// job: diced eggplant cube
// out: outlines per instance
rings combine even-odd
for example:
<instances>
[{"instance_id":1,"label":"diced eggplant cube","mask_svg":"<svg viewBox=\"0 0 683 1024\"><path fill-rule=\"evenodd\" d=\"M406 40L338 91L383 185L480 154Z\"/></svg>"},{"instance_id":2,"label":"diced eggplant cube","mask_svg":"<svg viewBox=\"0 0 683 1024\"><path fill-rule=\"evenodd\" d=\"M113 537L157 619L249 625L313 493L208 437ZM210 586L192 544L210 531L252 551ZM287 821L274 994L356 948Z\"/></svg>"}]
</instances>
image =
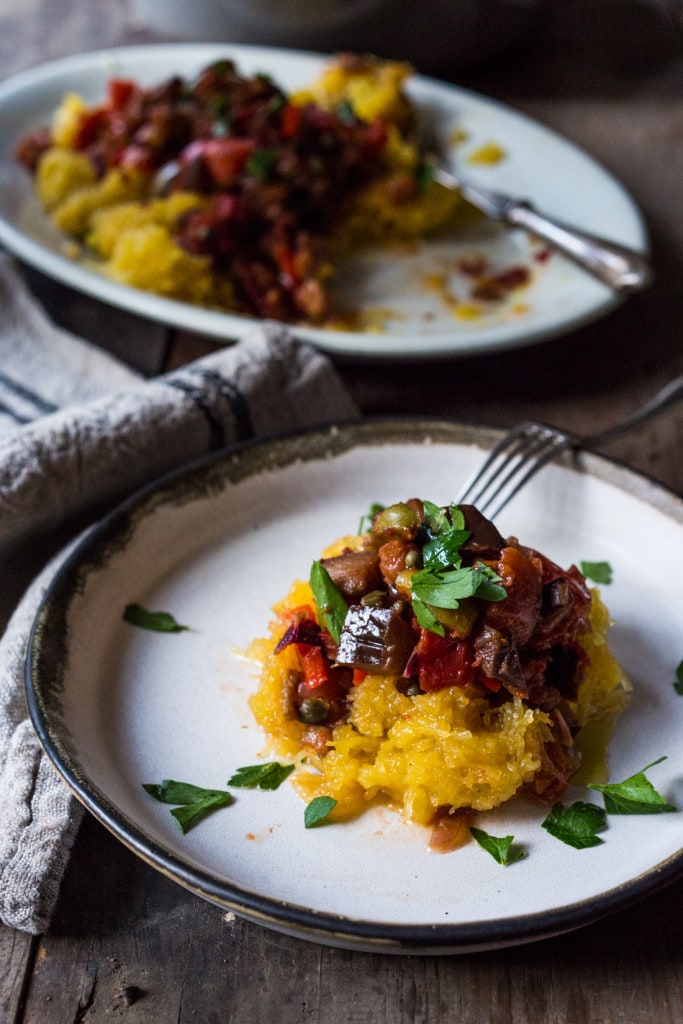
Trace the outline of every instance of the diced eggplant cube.
<instances>
[{"instance_id":1,"label":"diced eggplant cube","mask_svg":"<svg viewBox=\"0 0 683 1024\"><path fill-rule=\"evenodd\" d=\"M402 618L399 606L395 605L390 608L381 608L354 604L349 610L341 633L336 659L339 664L351 666L368 673L391 674L401 674L415 643L412 627Z\"/></svg>"}]
</instances>

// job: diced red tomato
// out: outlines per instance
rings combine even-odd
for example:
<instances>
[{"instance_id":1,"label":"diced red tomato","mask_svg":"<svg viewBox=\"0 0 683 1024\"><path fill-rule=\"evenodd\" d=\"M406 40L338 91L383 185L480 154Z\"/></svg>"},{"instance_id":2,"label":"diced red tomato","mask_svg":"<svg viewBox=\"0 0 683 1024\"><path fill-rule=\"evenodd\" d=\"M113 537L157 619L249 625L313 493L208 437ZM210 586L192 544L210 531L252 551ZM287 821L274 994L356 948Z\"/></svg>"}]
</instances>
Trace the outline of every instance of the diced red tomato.
<instances>
[{"instance_id":1,"label":"diced red tomato","mask_svg":"<svg viewBox=\"0 0 683 1024\"><path fill-rule=\"evenodd\" d=\"M100 128L106 123L108 116L108 111L104 106L93 108L82 115L74 142L75 148L80 149L85 148L94 141Z\"/></svg>"},{"instance_id":2,"label":"diced red tomato","mask_svg":"<svg viewBox=\"0 0 683 1024\"><path fill-rule=\"evenodd\" d=\"M108 103L109 107L115 110L120 110L126 106L138 90L136 85L132 80L115 78L110 80L108 84Z\"/></svg>"},{"instance_id":3,"label":"diced red tomato","mask_svg":"<svg viewBox=\"0 0 683 1024\"><path fill-rule=\"evenodd\" d=\"M467 686L474 681L473 651L470 639L454 639L446 638L422 628L420 638L415 650L419 683L422 691L435 691L451 686Z\"/></svg>"},{"instance_id":4,"label":"diced red tomato","mask_svg":"<svg viewBox=\"0 0 683 1024\"><path fill-rule=\"evenodd\" d=\"M226 186L232 183L241 172L248 158L255 148L256 144L253 139L230 137L232 138L206 140L202 146L202 154L213 180L220 186Z\"/></svg>"}]
</instances>

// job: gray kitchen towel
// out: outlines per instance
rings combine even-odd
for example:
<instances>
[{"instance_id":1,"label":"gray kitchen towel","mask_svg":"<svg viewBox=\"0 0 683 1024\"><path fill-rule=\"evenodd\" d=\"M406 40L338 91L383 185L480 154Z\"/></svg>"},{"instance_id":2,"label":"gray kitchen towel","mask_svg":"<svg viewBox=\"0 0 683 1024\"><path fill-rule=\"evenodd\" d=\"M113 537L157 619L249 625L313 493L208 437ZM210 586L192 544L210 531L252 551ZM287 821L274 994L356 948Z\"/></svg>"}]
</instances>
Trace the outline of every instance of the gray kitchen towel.
<instances>
[{"instance_id":1,"label":"gray kitchen towel","mask_svg":"<svg viewBox=\"0 0 683 1024\"><path fill-rule=\"evenodd\" d=\"M0 257L0 587L0 738L0 919L7 925L37 934L48 929L81 813L40 746L29 718L24 691L23 672L28 633L39 603L57 568L87 525L135 489L174 468L232 442L359 415L356 407L328 359L275 324L258 327L246 338L170 374L145 381L99 349L53 326L36 304L7 258Z\"/></svg>"}]
</instances>

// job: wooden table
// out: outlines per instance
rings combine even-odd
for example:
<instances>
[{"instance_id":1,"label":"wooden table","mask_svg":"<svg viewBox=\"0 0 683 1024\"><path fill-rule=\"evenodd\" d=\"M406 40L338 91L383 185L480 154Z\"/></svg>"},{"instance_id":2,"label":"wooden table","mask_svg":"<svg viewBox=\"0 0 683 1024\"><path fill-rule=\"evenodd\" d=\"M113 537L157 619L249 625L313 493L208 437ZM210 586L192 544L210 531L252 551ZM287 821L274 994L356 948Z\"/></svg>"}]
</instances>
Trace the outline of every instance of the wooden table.
<instances>
[{"instance_id":1,"label":"wooden table","mask_svg":"<svg viewBox=\"0 0 683 1024\"><path fill-rule=\"evenodd\" d=\"M334 950L287 937L233 917L196 898L144 865L88 817L80 829L53 929L42 938L0 928L0 1022L53 1023L125 1019L132 1022L250 1022L454 1022L474 1024L515 1020L554 1024L680 1024L683 1020L683 881L583 930L527 946L466 956L400 958ZM425 413L505 425L529 416L588 432L611 423L683 368L683 69L682 36L658 0L565 0L550 4L540 28L528 44L491 68L451 78L530 113L581 145L619 177L641 207L650 227L657 278L655 285L601 321L559 339L513 352L414 366L340 363L339 371L365 413ZM101 46L150 41L152 34L133 22L123 0L4 0L0 6L0 66L3 75L48 59ZM148 375L205 353L211 342L146 326L144 343L136 319L103 308L31 274L31 279L58 321L115 350ZM609 454L683 492L683 417L679 411L611 444Z\"/></svg>"}]
</instances>

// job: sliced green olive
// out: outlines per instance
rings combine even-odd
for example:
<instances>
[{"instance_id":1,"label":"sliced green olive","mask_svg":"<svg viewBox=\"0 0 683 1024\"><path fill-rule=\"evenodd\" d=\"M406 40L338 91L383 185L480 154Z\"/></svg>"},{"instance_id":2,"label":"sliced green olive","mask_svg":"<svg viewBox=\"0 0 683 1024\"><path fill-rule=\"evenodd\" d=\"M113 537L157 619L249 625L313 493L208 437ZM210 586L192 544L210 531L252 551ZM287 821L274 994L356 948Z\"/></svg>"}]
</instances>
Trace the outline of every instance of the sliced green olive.
<instances>
[{"instance_id":1,"label":"sliced green olive","mask_svg":"<svg viewBox=\"0 0 683 1024\"><path fill-rule=\"evenodd\" d=\"M401 502L388 506L376 514L373 520L372 529L372 534L380 534L385 532L402 534L408 536L414 536L419 528L420 524L418 513L406 503Z\"/></svg>"}]
</instances>

